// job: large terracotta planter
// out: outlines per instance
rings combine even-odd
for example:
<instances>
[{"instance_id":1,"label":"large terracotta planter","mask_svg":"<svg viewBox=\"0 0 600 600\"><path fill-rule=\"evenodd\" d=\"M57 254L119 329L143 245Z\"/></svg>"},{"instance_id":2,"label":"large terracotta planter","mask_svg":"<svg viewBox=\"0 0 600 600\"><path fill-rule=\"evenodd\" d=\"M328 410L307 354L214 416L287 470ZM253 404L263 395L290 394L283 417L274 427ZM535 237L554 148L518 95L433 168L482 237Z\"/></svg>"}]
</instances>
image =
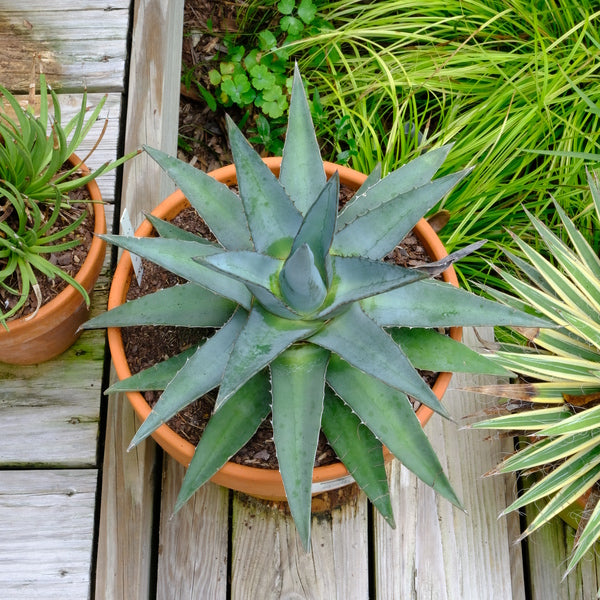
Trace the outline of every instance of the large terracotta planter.
<instances>
[{"instance_id":1,"label":"large terracotta planter","mask_svg":"<svg viewBox=\"0 0 600 600\"><path fill-rule=\"evenodd\" d=\"M285 500L285 494L281 477L278 471L239 465L228 461L212 479L216 483L257 497L275 500ZM196 448L166 425L162 425L152 436L164 450L187 468ZM315 468L313 474L313 495L341 487L353 481L342 463L336 463L331 465ZM123 252L114 275L107 308L113 308L125 302L133 271L129 252ZM108 328L108 338L112 357L118 377L123 380L131 375L125 354L120 328ZM416 234L433 259L437 260L447 255L441 241L426 221L422 219L415 228ZM151 214L168 221L190 205L181 191L176 191L167 197ZM328 177L338 170L341 183L355 189L359 188L366 176L353 170L330 163L324 163ZM128 392L127 396L139 418L143 421L152 410L140 392ZM230 165L209 173L218 181L231 185L236 183L235 167ZM447 388L451 378L451 373L441 373L432 388L439 400ZM152 232L152 226L146 219L135 233L137 237L149 236ZM416 413L423 426L433 414L429 408L421 406ZM278 176L281 157L263 159L273 172ZM459 286L454 270L450 268L444 274L444 279L451 284ZM455 340L461 340L462 328L452 328L450 334Z\"/></svg>"},{"instance_id":2,"label":"large terracotta planter","mask_svg":"<svg viewBox=\"0 0 600 600\"><path fill-rule=\"evenodd\" d=\"M12 364L34 364L48 360L60 354L71 346L80 335L79 328L89 317L89 310L82 295L73 287L69 285L51 301L43 305L33 318L22 317L8 322L9 331L0 326L0 361ZM96 235L106 233L105 213L100 192L96 182L92 181L86 186L93 202L94 220L94 237L87 257L75 278L89 294L92 290L99 275L103 264L106 250L106 243ZM69 160L73 165L81 163L77 156L73 155ZM90 172L82 163L81 170L85 173Z\"/></svg>"}]
</instances>

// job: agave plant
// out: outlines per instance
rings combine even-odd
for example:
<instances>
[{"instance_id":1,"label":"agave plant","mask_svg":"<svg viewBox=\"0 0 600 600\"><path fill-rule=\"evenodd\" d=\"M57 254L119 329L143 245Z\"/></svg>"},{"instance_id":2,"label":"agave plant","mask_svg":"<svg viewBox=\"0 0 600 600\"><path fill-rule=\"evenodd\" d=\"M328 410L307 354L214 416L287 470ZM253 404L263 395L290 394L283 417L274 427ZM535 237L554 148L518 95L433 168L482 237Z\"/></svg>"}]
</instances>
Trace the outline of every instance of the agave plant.
<instances>
[{"instance_id":1,"label":"agave plant","mask_svg":"<svg viewBox=\"0 0 600 600\"><path fill-rule=\"evenodd\" d=\"M504 414L472 425L477 428L511 431L523 434L526 442L520 450L500 463L495 472L504 473L516 471L537 472L539 476L531 487L506 509L506 513L543 500L548 500L523 534L527 536L597 486L600 479L600 262L597 251L589 245L559 205L554 204L569 240L569 245L533 216L529 217L551 258L546 258L519 239L514 238L525 258L520 258L505 250L524 277L520 279L507 272L500 273L517 297L490 290L490 294L509 305L553 321L556 329L532 328L517 331L527 343L523 346L504 344L495 357L496 362L520 376L517 383L477 388L481 391L509 399L499 407ZM600 494L594 493L588 496L588 505L579 524L574 548L567 570L571 571L589 548L600 538ZM600 220L600 184L596 175L587 174L596 215Z\"/></svg>"},{"instance_id":2,"label":"agave plant","mask_svg":"<svg viewBox=\"0 0 600 600\"><path fill-rule=\"evenodd\" d=\"M431 487L454 504L461 505L415 415L408 395L446 417L448 413L416 370L504 372L479 354L438 332L436 328L466 325L530 324L531 316L431 278L463 253L421 268L404 268L382 260L409 233L418 220L467 174L463 171L432 180L450 150L447 146L430 151L382 179L375 171L338 214L339 177L326 178L301 78L296 68L286 138L278 180L229 119L229 137L237 173L239 194L189 165L148 147L146 151L167 171L219 240L214 244L149 215L160 238L143 238L109 235L105 239L187 278L189 282L124 304L87 322L87 327L166 324L217 328L214 335L197 347L115 384L109 391L165 390L131 442L137 444L189 403L218 387L215 409L198 444L176 503L177 510L249 439L271 412L277 457L290 509L304 546L309 548L312 473L320 428L351 474L389 523L394 523L384 467L382 444Z\"/></svg>"}]
</instances>

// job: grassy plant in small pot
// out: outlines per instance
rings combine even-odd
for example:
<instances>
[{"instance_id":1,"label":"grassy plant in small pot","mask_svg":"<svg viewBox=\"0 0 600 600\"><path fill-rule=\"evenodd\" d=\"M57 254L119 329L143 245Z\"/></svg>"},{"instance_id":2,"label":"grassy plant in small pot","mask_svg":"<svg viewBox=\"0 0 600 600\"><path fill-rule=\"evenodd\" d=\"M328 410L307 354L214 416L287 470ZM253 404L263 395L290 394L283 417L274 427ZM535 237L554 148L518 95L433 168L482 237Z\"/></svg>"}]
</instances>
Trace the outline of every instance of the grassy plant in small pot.
<instances>
[{"instance_id":1,"label":"grassy plant in small pot","mask_svg":"<svg viewBox=\"0 0 600 600\"><path fill-rule=\"evenodd\" d=\"M149 220L160 237L104 236L109 241L172 271L190 281L123 304L89 321L85 327L120 327L143 324L165 324L216 328L214 335L198 346L115 384L111 390L165 390L131 442L139 443L195 399L218 387L215 409L193 454L176 505L177 510L248 441L262 422L272 414L275 447L286 496L304 547L309 548L313 469L319 431L323 431L342 463L390 524L394 524L384 466L384 446L406 466L453 504L461 505L421 427L408 396L445 417L448 412L416 369L444 371L506 372L437 329L465 325L530 324L530 316L432 278L470 249L417 268L404 268L383 260L420 221L422 216L466 174L466 170L431 180L451 148L434 149L381 180L377 171L367 178L351 200L338 213L339 187L344 170L322 163L299 71L295 72L283 158L264 162L230 120L228 125L236 176L222 179L239 184L239 196L214 178L156 150L146 149L171 176L217 238L214 244L150 215ZM112 352L121 342L114 329L108 329ZM117 290L118 303L124 302L123 290Z\"/></svg>"},{"instance_id":2,"label":"grassy plant in small pot","mask_svg":"<svg viewBox=\"0 0 600 600\"><path fill-rule=\"evenodd\" d=\"M75 340L78 327L86 318L90 292L102 266L106 243L97 237L92 241L88 256L75 276L70 275L56 263L55 256L80 244L76 231L93 211L95 234L106 233L106 227L102 199L94 179L101 174L121 164L127 157L103 165L92 173L74 153L96 120L103 105L104 100L87 116L87 97L83 95L81 109L64 127L61 122L61 111L57 95L51 90L49 95L43 74L40 79L40 114L36 116L30 104L25 109L6 88L0 86L0 301L0 360L13 363L36 363L60 353ZM51 279L60 278L69 284L60 300L53 299L44 307L39 282L41 276ZM70 199L70 193L87 185L90 202L84 210L74 206ZM36 302L31 312L23 313L31 291ZM53 104L54 115L51 122L48 110L49 98Z\"/></svg>"},{"instance_id":3,"label":"grassy plant in small pot","mask_svg":"<svg viewBox=\"0 0 600 600\"><path fill-rule=\"evenodd\" d=\"M590 246L559 205L554 204L570 243L564 241L535 217L529 216L547 251L548 259L520 240L515 240L525 258L520 258L506 251L522 275L520 279L508 273L500 273L517 297L491 290L490 294L509 305L552 321L557 329L532 328L518 330L524 345L503 344L495 357L497 363L519 375L516 383L482 387L479 391L505 398L505 402L492 409L501 411L500 416L475 423L471 427L512 432L524 436L521 448L498 465L496 473L519 471L536 474L534 482L505 512L518 510L532 503L543 503L543 507L529 525L523 535L528 535L578 501L586 509L578 522L574 549L567 570L571 571L586 552L600 537L600 508L598 486L600 479L600 262L597 251ZM597 219L600 219L600 184L596 175L587 175Z\"/></svg>"}]
</instances>

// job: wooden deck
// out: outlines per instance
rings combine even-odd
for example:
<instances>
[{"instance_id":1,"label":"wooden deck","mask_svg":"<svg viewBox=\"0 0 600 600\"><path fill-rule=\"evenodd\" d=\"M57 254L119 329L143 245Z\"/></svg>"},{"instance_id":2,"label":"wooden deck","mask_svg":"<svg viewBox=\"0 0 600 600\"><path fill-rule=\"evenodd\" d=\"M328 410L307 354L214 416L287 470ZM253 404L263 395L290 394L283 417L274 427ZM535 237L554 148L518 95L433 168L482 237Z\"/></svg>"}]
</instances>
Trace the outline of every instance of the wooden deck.
<instances>
[{"instance_id":1,"label":"wooden deck","mask_svg":"<svg viewBox=\"0 0 600 600\"><path fill-rule=\"evenodd\" d=\"M364 600L444 599L449 600L590 600L600 584L598 553L592 553L573 574L561 582L574 531L558 519L521 545L513 544L521 529L518 517L496 519L516 492L516 482L509 478L480 478L509 448L479 432L466 431L436 417L425 428L469 514L455 510L395 462L389 470L398 529L390 530L361 496L347 506L313 518L312 553L303 552L289 516L271 506L208 484L173 518L171 512L184 470L148 441L130 453L124 452L137 425L126 399L117 395L107 399L101 395L109 374L104 374L104 337L102 332L86 332L72 349L48 364L18 368L0 364L0 599L193 600L315 599ZM89 162L93 167L114 156L121 141L125 151L147 143L174 153L176 143L181 29L183 0L61 0L53 2L0 0L0 82L15 91L27 91L33 54L38 56L66 111L76 106L85 85L92 105L102 92L110 94L104 111L110 125L100 148ZM136 220L162 198L170 186L154 166L140 156L123 171L122 204ZM483 400L459 390L474 380L456 375L445 401L457 421L481 407ZM94 312L104 309L108 284L108 267L94 294ZM100 182L104 198L111 204L115 196L115 175L109 175ZM130 59L128 90L124 87L127 51Z\"/></svg>"}]
</instances>

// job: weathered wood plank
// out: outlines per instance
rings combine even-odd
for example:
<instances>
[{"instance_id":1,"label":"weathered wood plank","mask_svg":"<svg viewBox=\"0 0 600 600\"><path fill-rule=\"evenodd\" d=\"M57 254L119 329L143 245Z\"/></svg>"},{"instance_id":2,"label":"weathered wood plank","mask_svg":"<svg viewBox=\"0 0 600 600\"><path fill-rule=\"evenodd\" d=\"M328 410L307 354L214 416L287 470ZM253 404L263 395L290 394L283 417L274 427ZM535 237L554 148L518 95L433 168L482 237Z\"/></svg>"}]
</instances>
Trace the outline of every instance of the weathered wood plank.
<instances>
[{"instance_id":1,"label":"weathered wood plank","mask_svg":"<svg viewBox=\"0 0 600 600\"><path fill-rule=\"evenodd\" d=\"M151 548L154 483L155 445L150 439L129 453L125 452L137 426L132 410L123 394L111 395L108 403L106 440L103 473L102 497L97 564L96 597L126 600L149 597L151 580ZM134 4L133 27L125 143L126 153L146 143L171 153L176 153L178 113L178 98L183 16L183 0L136 0ZM165 177L157 165L142 155L127 163L124 170L122 193L122 207L127 207L131 215L141 215L143 210L150 210L160 202L166 189Z\"/></svg>"},{"instance_id":2,"label":"weathered wood plank","mask_svg":"<svg viewBox=\"0 0 600 600\"><path fill-rule=\"evenodd\" d=\"M134 32L130 72L130 88L126 123L125 146L126 153L146 144L176 155L177 143L179 100L179 83L181 63L181 43L183 27L183 0L171 0L164 2L157 0L136 0L133 23ZM143 153L124 166L123 198L135 227L143 220L143 213L151 210L175 188L155 162Z\"/></svg>"},{"instance_id":3,"label":"weathered wood plank","mask_svg":"<svg viewBox=\"0 0 600 600\"><path fill-rule=\"evenodd\" d=\"M93 532L95 496L97 475L96 469L81 470L33 471L0 471L0 597L7 600L41 598L45 600L70 598L83 599L88 597Z\"/></svg>"},{"instance_id":4,"label":"weathered wood plank","mask_svg":"<svg viewBox=\"0 0 600 600\"><path fill-rule=\"evenodd\" d=\"M505 598L525 598L522 586L512 590L511 562L518 571L520 564L513 554L506 522L496 518L505 506L506 482L504 478L482 479L481 475L498 463L502 450L497 443L485 441L482 432L459 431L457 425L434 416L426 427L426 431L458 495L462 499L468 514L464 514L439 497L429 488L395 462L392 466L391 483L397 530L391 530L378 514L375 518L375 571L377 598L383 600L402 598L420 599L424 598L474 600ZM474 412L481 406L481 401L469 393L457 391L457 388L474 385L474 377L456 374L444 399L452 415L459 419ZM467 343L476 344L471 330L467 329L464 336Z\"/></svg>"},{"instance_id":5,"label":"weathered wood plank","mask_svg":"<svg viewBox=\"0 0 600 600\"><path fill-rule=\"evenodd\" d=\"M569 575L563 579L573 547L575 530L558 517L531 534L528 538L525 546L528 559L531 588L530 600L545 600L549 598L558 598L572 600L587 600L595 598L600 586L600 543L598 543ZM532 521L538 509L528 506L525 511L528 522Z\"/></svg>"},{"instance_id":6,"label":"weathered wood plank","mask_svg":"<svg viewBox=\"0 0 600 600\"><path fill-rule=\"evenodd\" d=\"M312 521L312 550L309 554L302 548L292 518L279 510L257 500L236 494L233 507L231 600L245 600L249 598L259 598L266 600L325 600L340 599L366 600L369 596L368 561L367 501L362 493L344 507L334 509L330 514L314 515Z\"/></svg>"},{"instance_id":7,"label":"weathered wood plank","mask_svg":"<svg viewBox=\"0 0 600 600\"><path fill-rule=\"evenodd\" d=\"M138 426L135 416L125 397L113 395L109 399L108 404L103 469L95 587L96 597L108 600L135 600L149 597L151 576L150 572L153 528L155 464L156 445L151 439L130 452L125 452Z\"/></svg>"},{"instance_id":8,"label":"weathered wood plank","mask_svg":"<svg viewBox=\"0 0 600 600\"><path fill-rule=\"evenodd\" d=\"M164 462L161 502L160 535L160 550L158 567L157 600L187 600L191 598L209 598L213 600L225 600L227 589L228 530L229 491L209 482L199 490L179 512L173 516L172 511L186 470L168 456Z\"/></svg>"},{"instance_id":9,"label":"weathered wood plank","mask_svg":"<svg viewBox=\"0 0 600 600\"><path fill-rule=\"evenodd\" d=\"M36 55L41 68L55 88L65 91L81 91L85 86L90 91L122 91L127 42L129 7L129 0L82 2L49 2L22 3L9 0L0 0L0 43L3 49L0 61L1 83L12 90L26 92L28 89L32 60Z\"/></svg>"}]
</instances>

